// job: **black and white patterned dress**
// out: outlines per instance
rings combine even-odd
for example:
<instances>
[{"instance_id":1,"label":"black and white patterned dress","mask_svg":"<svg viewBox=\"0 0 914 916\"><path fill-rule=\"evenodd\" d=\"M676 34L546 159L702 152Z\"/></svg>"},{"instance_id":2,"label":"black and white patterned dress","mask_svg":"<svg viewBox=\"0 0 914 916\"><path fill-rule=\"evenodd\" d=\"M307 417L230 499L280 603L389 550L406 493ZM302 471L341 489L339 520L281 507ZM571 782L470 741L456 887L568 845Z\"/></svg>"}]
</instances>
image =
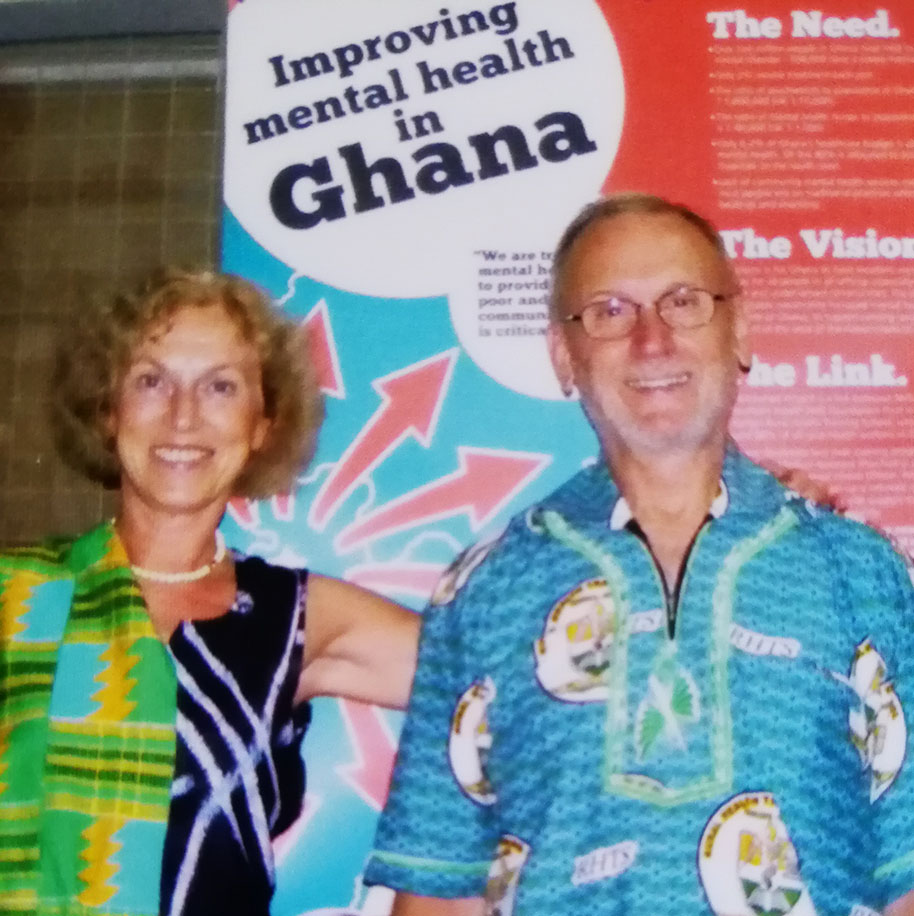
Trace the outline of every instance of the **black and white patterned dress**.
<instances>
[{"instance_id":1,"label":"black and white patterned dress","mask_svg":"<svg viewBox=\"0 0 914 916\"><path fill-rule=\"evenodd\" d=\"M311 712L307 705L292 707L302 665L306 572L275 567L256 557L236 557L237 596L231 611L221 617L181 624L168 643L177 671L176 763L162 865L161 914L267 916L274 885L274 864L270 841L297 819L303 802L305 774L299 748Z\"/></svg>"}]
</instances>

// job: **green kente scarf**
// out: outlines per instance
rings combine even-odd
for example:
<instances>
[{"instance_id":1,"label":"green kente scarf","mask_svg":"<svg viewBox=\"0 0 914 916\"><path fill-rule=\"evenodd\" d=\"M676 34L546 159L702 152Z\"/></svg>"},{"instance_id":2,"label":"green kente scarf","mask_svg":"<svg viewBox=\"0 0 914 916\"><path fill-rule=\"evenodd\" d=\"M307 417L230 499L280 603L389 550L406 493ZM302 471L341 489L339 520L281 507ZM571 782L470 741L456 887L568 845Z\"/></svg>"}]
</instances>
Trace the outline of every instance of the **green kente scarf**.
<instances>
[{"instance_id":1,"label":"green kente scarf","mask_svg":"<svg viewBox=\"0 0 914 916\"><path fill-rule=\"evenodd\" d=\"M110 522L73 541L60 541L37 547L16 549L0 556L0 914L131 916L155 916L158 912L161 862L175 754L176 679L169 654L155 634L120 542Z\"/></svg>"}]
</instances>

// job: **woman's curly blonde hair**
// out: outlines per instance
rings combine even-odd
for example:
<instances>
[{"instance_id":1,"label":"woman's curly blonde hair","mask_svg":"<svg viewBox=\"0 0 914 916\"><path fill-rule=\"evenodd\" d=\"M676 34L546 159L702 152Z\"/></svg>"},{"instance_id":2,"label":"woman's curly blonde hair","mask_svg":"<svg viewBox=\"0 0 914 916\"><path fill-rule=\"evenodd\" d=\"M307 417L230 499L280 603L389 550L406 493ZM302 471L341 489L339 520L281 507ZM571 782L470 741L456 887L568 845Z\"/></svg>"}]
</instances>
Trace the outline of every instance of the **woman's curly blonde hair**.
<instances>
[{"instance_id":1,"label":"woman's curly blonde hair","mask_svg":"<svg viewBox=\"0 0 914 916\"><path fill-rule=\"evenodd\" d=\"M236 483L236 496L261 498L288 491L313 455L323 413L322 398L310 364L306 337L298 326L279 312L261 290L238 276L165 267L152 274L131 291L116 296L102 307L86 313L72 335L62 342L54 377L54 427L63 460L92 479L112 488L119 485L120 465L106 424L116 403L117 388L138 344L182 308L221 305L247 340L253 344L259 355L265 415L272 422L265 444L251 458Z\"/></svg>"}]
</instances>

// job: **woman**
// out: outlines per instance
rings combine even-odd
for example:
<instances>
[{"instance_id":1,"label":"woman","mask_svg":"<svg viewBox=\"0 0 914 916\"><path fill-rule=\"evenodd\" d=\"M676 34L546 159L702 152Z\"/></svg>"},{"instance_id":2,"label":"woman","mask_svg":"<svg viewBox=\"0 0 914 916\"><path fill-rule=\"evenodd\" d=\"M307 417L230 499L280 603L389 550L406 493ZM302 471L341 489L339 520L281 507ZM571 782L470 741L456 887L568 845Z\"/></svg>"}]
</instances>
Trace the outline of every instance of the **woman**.
<instances>
[{"instance_id":1,"label":"woman","mask_svg":"<svg viewBox=\"0 0 914 916\"><path fill-rule=\"evenodd\" d=\"M79 538L11 551L0 559L0 905L25 913L267 914L274 882L270 841L299 814L304 777L299 750L307 719L307 697L330 694L404 706L415 662L416 616L394 604L343 582L226 552L217 527L232 496L262 497L287 490L311 455L322 409L297 328L280 317L255 287L235 277L165 270L96 315L69 344L58 371L57 419L63 452L92 477L120 489L117 517Z\"/></svg>"}]
</instances>

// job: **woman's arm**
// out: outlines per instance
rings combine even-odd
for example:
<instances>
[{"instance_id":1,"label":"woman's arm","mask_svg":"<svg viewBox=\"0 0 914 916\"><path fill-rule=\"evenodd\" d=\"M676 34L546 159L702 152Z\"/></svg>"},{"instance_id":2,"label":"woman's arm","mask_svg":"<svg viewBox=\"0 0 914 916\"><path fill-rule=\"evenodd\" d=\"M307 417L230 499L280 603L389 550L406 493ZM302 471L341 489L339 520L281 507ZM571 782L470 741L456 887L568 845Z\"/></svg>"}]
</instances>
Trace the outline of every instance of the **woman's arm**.
<instances>
[{"instance_id":1,"label":"woman's arm","mask_svg":"<svg viewBox=\"0 0 914 916\"><path fill-rule=\"evenodd\" d=\"M483 898L471 898L449 899L425 897L399 892L396 896L391 916L482 916L485 909L485 902Z\"/></svg>"},{"instance_id":2,"label":"woman's arm","mask_svg":"<svg viewBox=\"0 0 914 916\"><path fill-rule=\"evenodd\" d=\"M374 593L347 582L315 574L308 576L304 632L304 664L296 695L296 703L321 695L345 697L394 708L406 708L415 667L420 619L419 615Z\"/></svg>"}]
</instances>

